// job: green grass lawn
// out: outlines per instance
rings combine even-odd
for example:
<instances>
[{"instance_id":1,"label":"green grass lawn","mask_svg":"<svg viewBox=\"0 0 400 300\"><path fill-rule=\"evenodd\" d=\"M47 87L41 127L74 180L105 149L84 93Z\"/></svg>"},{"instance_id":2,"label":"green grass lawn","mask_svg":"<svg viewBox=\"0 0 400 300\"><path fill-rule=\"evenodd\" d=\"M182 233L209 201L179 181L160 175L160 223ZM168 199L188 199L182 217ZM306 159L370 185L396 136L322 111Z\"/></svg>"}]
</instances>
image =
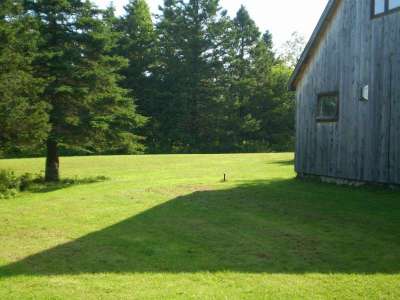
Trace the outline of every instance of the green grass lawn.
<instances>
[{"instance_id":1,"label":"green grass lawn","mask_svg":"<svg viewBox=\"0 0 400 300\"><path fill-rule=\"evenodd\" d=\"M391 190L372 188L352 188L294 180L293 154L243 155L139 156L68 158L61 159L62 177L81 179L81 184L72 185L62 184L45 188L35 188L9 200L0 200L0 299L234 299L400 299L400 192ZM0 160L0 168L12 169L19 173L29 172L36 173L44 168L44 159L20 159L16 160ZM106 176L108 180L91 183L91 178ZM228 182L221 181L225 172L228 176Z\"/></svg>"}]
</instances>

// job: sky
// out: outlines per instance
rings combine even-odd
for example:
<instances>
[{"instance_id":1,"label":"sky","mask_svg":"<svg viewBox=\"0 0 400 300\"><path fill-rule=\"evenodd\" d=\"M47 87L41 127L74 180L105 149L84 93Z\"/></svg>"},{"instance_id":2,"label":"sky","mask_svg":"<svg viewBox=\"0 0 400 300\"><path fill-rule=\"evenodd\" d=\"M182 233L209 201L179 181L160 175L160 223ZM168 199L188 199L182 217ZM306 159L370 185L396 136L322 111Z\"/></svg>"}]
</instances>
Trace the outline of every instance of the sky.
<instances>
[{"instance_id":1,"label":"sky","mask_svg":"<svg viewBox=\"0 0 400 300\"><path fill-rule=\"evenodd\" d=\"M220 2L222 7L227 9L230 15L234 16L242 4L247 8L250 14L262 32L268 29L273 34L275 47L279 48L284 42L288 40L293 32L297 31L307 39L309 38L321 15L328 0L308 0L304 1L294 0L221 0ZM163 2L163 0L147 0L151 8L153 14L158 13L158 8ZM124 5L130 0L113 0L113 2L118 14L122 14ZM105 8L110 2L110 0L92 0L100 7Z\"/></svg>"}]
</instances>

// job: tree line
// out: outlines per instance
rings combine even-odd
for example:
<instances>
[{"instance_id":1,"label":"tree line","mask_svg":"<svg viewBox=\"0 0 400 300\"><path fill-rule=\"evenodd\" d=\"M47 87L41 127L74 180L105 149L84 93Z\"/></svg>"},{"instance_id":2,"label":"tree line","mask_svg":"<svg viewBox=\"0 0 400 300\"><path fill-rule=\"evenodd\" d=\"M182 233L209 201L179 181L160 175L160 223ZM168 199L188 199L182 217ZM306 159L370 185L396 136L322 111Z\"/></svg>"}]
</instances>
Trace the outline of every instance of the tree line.
<instances>
[{"instance_id":1,"label":"tree line","mask_svg":"<svg viewBox=\"0 0 400 300\"><path fill-rule=\"evenodd\" d=\"M165 0L154 22L146 0L130 0L122 16L117 16L113 7L101 10L88 0L3 0L0 4L0 153L4 156L46 155L46 181L59 180L59 154L203 153L283 151L292 149L294 138L294 95L287 91L287 84L293 65L293 51L298 45L289 46L288 56L275 54L271 32L261 33L245 8L241 7L234 18L230 17L217 0Z\"/></svg>"}]
</instances>

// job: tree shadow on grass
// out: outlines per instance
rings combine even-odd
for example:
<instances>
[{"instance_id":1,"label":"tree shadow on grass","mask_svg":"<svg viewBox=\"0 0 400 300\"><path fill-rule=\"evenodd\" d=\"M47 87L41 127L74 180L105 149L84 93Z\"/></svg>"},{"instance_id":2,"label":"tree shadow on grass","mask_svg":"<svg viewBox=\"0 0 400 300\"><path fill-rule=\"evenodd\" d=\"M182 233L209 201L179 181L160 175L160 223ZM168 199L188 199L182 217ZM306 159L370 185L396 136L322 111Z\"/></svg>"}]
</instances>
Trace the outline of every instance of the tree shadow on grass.
<instances>
[{"instance_id":1,"label":"tree shadow on grass","mask_svg":"<svg viewBox=\"0 0 400 300\"><path fill-rule=\"evenodd\" d=\"M31 182L23 191L28 191L34 193L46 193L63 189L78 185L84 185L98 183L103 182L110 179L104 176L96 176L98 177L77 178L79 177L73 178L69 178L63 179L58 182L52 183L48 183L44 182L44 179L37 179Z\"/></svg>"},{"instance_id":2,"label":"tree shadow on grass","mask_svg":"<svg viewBox=\"0 0 400 300\"><path fill-rule=\"evenodd\" d=\"M213 272L224 271L258 273L289 273L293 274L312 273L355 273L370 274L379 273L394 274L400 272L400 206L399 193L369 189L354 189L294 180L278 180L270 182L245 182L232 189L207 191L199 191L177 198L97 232L91 233L76 240L52 248L0 268L0 276L5 277L21 275L46 275L112 273Z\"/></svg>"},{"instance_id":3,"label":"tree shadow on grass","mask_svg":"<svg viewBox=\"0 0 400 300\"><path fill-rule=\"evenodd\" d=\"M275 164L283 166L293 166L295 164L295 160L293 159L288 159L290 160L286 160L276 161L272 162L272 164Z\"/></svg>"}]
</instances>

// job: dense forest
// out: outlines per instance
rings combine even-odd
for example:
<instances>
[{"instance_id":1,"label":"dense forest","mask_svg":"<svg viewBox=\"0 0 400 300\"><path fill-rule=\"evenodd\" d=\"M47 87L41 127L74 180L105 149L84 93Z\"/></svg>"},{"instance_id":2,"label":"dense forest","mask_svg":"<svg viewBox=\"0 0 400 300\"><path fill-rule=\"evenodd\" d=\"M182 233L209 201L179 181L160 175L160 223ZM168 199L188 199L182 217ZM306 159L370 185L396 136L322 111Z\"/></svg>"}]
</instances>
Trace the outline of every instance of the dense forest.
<instances>
[{"instance_id":1,"label":"dense forest","mask_svg":"<svg viewBox=\"0 0 400 300\"><path fill-rule=\"evenodd\" d=\"M131 0L122 16L117 16L112 6L102 11L89 1L75 0L2 0L0 4L0 155L4 157L47 155L46 180L58 180L58 156L64 155L163 153L206 153L284 151L293 149L294 139L294 95L287 91L287 82L303 42L295 35L286 45L286 51L277 55L270 32L261 33L243 5L233 19L219 4L219 0L166 0L154 19L145 0Z\"/></svg>"}]
</instances>

